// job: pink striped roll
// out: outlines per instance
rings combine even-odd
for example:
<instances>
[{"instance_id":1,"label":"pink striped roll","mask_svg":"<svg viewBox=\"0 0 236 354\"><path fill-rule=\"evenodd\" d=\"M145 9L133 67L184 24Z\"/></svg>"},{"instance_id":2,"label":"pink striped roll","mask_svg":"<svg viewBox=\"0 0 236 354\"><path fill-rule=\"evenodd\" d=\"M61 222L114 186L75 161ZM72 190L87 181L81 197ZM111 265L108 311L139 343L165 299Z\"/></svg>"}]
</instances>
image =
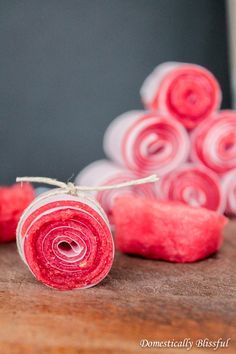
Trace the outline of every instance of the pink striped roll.
<instances>
[{"instance_id":1,"label":"pink striped roll","mask_svg":"<svg viewBox=\"0 0 236 354\"><path fill-rule=\"evenodd\" d=\"M144 111L130 111L116 118L108 127L105 133L104 140L104 150L108 157L119 164L124 166L129 169L140 172L145 175L152 173L163 175L173 170L183 163L187 159L190 148L188 134L182 125L175 120L156 113L151 113Z\"/></svg>"},{"instance_id":2,"label":"pink striped roll","mask_svg":"<svg viewBox=\"0 0 236 354\"><path fill-rule=\"evenodd\" d=\"M114 253L114 248L112 236L105 213L99 205L93 198L85 196L73 196L65 193L60 189L54 189L49 192L42 194L32 202L30 206L26 209L19 222L17 230L17 240L18 250L21 257L35 277L46 285L61 290L68 290L78 288L87 288L97 284L107 275L112 265Z\"/></svg>"},{"instance_id":3,"label":"pink striped roll","mask_svg":"<svg viewBox=\"0 0 236 354\"><path fill-rule=\"evenodd\" d=\"M222 187L223 193L226 199L226 213L230 215L236 215L236 169L234 169L225 174L225 175L222 180Z\"/></svg>"},{"instance_id":4,"label":"pink striped roll","mask_svg":"<svg viewBox=\"0 0 236 354\"><path fill-rule=\"evenodd\" d=\"M191 137L192 139L192 148L191 159L201 163L218 173L222 174L236 167L236 112L228 110L221 111L210 119L203 122L194 130Z\"/></svg>"},{"instance_id":5,"label":"pink striped roll","mask_svg":"<svg viewBox=\"0 0 236 354\"><path fill-rule=\"evenodd\" d=\"M76 178L75 183L78 185L99 186L106 185L118 184L124 182L135 179L140 178L140 175L131 171L126 170L120 167L109 161L104 159L96 161L90 164L81 171ZM99 191L94 192L94 195L105 211L111 223L113 223L112 212L114 202L117 197L125 194L136 195L142 196L149 199L154 199L155 197L153 189L153 184L147 183L147 184L125 187L127 188L109 190Z\"/></svg>"},{"instance_id":6,"label":"pink striped roll","mask_svg":"<svg viewBox=\"0 0 236 354\"><path fill-rule=\"evenodd\" d=\"M200 122L209 116L220 107L221 101L221 92L219 84L215 77L207 70L199 65L183 63L167 62L157 66L151 74L147 77L142 86L140 92L143 103L149 109L169 115L180 121L186 128L191 129L195 127Z\"/></svg>"},{"instance_id":7,"label":"pink striped roll","mask_svg":"<svg viewBox=\"0 0 236 354\"><path fill-rule=\"evenodd\" d=\"M186 164L162 178L159 184L156 185L157 189L157 194L160 199L179 201L194 207L202 207L223 213L225 208L225 200L222 194L221 189L220 181L217 175L212 171L202 166L191 164Z\"/></svg>"}]
</instances>

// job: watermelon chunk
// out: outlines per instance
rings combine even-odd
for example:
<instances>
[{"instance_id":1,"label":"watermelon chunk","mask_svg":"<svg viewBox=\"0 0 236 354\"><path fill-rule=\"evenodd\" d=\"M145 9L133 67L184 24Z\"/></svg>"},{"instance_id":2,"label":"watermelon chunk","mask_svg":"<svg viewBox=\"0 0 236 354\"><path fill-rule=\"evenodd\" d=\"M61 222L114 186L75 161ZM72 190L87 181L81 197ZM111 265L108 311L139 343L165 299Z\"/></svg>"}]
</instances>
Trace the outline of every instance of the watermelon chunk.
<instances>
[{"instance_id":1,"label":"watermelon chunk","mask_svg":"<svg viewBox=\"0 0 236 354\"><path fill-rule=\"evenodd\" d=\"M174 262L193 262L204 258L216 252L222 244L223 240L222 230L227 221L227 218L213 211L202 208L197 209L180 203L172 202L162 203L128 195L116 199L113 210L116 234L116 245L118 250L125 253L133 254L142 256L146 258L164 260Z\"/></svg>"},{"instance_id":2,"label":"watermelon chunk","mask_svg":"<svg viewBox=\"0 0 236 354\"><path fill-rule=\"evenodd\" d=\"M32 185L27 183L20 184L18 183L8 187L0 187L0 243L16 240L16 231L17 225L22 214L24 210L32 201L35 197L34 189Z\"/></svg>"}]
</instances>

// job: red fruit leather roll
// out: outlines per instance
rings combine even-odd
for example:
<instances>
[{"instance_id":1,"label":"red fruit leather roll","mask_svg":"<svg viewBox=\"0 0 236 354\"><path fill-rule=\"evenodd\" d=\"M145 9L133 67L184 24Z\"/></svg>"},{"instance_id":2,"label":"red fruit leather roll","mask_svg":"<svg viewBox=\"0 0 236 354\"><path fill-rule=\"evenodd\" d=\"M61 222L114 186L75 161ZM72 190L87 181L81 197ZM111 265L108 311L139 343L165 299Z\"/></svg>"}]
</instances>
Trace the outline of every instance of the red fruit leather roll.
<instances>
[{"instance_id":1,"label":"red fruit leather roll","mask_svg":"<svg viewBox=\"0 0 236 354\"><path fill-rule=\"evenodd\" d=\"M192 164L186 164L167 175L162 177L160 181L156 185L157 196L162 200L169 200L178 201L193 207L202 207L223 213L225 208L225 199L222 193L220 180L217 174L205 167Z\"/></svg>"},{"instance_id":2,"label":"red fruit leather roll","mask_svg":"<svg viewBox=\"0 0 236 354\"><path fill-rule=\"evenodd\" d=\"M236 111L224 110L216 114L210 119L203 122L192 132L191 137L192 143L191 160L199 162L218 173L223 174L236 167Z\"/></svg>"},{"instance_id":3,"label":"red fruit leather roll","mask_svg":"<svg viewBox=\"0 0 236 354\"><path fill-rule=\"evenodd\" d=\"M146 200L132 196L124 196L117 199L114 205L115 234L116 246L118 250L125 253L139 255L146 258L167 260L173 262L193 262L204 258L218 251L222 244L223 240L223 229L227 221L227 218L213 211L208 210L204 208L193 208L182 203L172 202L161 203L157 201Z\"/></svg>"},{"instance_id":4,"label":"red fruit leather roll","mask_svg":"<svg viewBox=\"0 0 236 354\"><path fill-rule=\"evenodd\" d=\"M0 243L5 242L12 241L16 239L16 231L17 225L22 214L24 210L32 201L35 197L34 189L31 184L27 183L23 183L21 184L17 183L9 187L0 187Z\"/></svg>"},{"instance_id":5,"label":"red fruit leather roll","mask_svg":"<svg viewBox=\"0 0 236 354\"><path fill-rule=\"evenodd\" d=\"M90 164L81 171L75 179L75 183L78 185L99 186L117 184L136 179L141 178L139 174L125 169L107 160L103 159L94 162ZM94 192L94 196L101 205L105 211L111 223L113 223L112 216L112 209L114 201L117 197L127 194L132 195L137 195L142 196L146 198L155 198L155 196L153 188L153 184L147 183L147 184L125 187L127 188L98 191Z\"/></svg>"},{"instance_id":6,"label":"red fruit leather roll","mask_svg":"<svg viewBox=\"0 0 236 354\"><path fill-rule=\"evenodd\" d=\"M83 195L79 196L75 196L64 193L61 189L53 189L55 190L40 195L26 210L22 216L18 225L17 232L17 240L18 250L22 259L36 278L47 286L61 290L68 290L76 288L87 288L98 284L108 273L111 267L113 261L114 251L113 241L111 233L105 213L94 199Z\"/></svg>"},{"instance_id":7,"label":"red fruit leather roll","mask_svg":"<svg viewBox=\"0 0 236 354\"><path fill-rule=\"evenodd\" d=\"M219 84L215 77L207 70L199 65L183 63L169 62L158 65L154 70L146 79L143 84L140 91L141 97L144 104L147 108L155 111L157 110L165 114L170 115L180 121L186 128L191 129L195 127L200 122L209 116L220 107L221 99L221 92Z\"/></svg>"},{"instance_id":8,"label":"red fruit leather roll","mask_svg":"<svg viewBox=\"0 0 236 354\"><path fill-rule=\"evenodd\" d=\"M236 215L236 169L234 169L225 174L222 180L222 190L224 195L226 199L226 213L230 215Z\"/></svg>"},{"instance_id":9,"label":"red fruit leather roll","mask_svg":"<svg viewBox=\"0 0 236 354\"><path fill-rule=\"evenodd\" d=\"M182 125L175 120L156 113L151 113L143 111L130 111L116 118L108 127L104 136L104 151L112 160L124 166L129 169L138 171L143 174L155 173L159 175L163 175L173 170L183 163L187 159L189 152L189 140L187 132Z\"/></svg>"}]
</instances>

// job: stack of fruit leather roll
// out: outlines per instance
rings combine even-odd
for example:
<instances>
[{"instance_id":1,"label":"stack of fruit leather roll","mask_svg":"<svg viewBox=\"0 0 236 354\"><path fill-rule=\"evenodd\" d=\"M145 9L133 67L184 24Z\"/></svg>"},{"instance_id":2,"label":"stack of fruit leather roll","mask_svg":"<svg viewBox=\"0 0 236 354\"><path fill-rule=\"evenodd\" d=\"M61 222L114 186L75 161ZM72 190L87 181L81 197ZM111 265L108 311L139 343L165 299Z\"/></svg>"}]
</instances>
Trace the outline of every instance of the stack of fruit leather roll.
<instances>
[{"instance_id":1,"label":"stack of fruit leather roll","mask_svg":"<svg viewBox=\"0 0 236 354\"><path fill-rule=\"evenodd\" d=\"M152 174L156 174L161 178L152 189L157 200L175 200L197 207L202 207L222 213L226 212L235 215L236 194L234 188L232 177L236 168L236 112L232 110L220 110L222 95L220 86L215 76L207 69L199 65L188 63L167 62L157 66L145 80L140 91L142 101L146 110L132 110L120 115L111 122L104 133L103 146L106 157L111 160L112 164L108 165L104 176L108 175L108 168L111 168L111 175L114 170L114 165L132 174L132 178L136 175L143 177ZM95 194L110 216L113 202L108 205L99 193ZM87 174L83 181L84 185L90 183L90 178ZM115 191L116 197L124 192Z\"/></svg>"}]
</instances>

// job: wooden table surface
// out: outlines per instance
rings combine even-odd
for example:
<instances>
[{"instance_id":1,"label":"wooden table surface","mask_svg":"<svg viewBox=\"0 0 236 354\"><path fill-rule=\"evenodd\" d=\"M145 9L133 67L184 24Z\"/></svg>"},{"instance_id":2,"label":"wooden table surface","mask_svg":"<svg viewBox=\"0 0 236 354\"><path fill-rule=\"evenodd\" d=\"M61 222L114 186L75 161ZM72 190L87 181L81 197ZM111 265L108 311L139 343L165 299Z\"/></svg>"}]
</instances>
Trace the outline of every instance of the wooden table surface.
<instances>
[{"instance_id":1,"label":"wooden table surface","mask_svg":"<svg viewBox=\"0 0 236 354\"><path fill-rule=\"evenodd\" d=\"M236 353L236 304L235 300L236 222L231 220L225 231L225 244L218 254L206 260L192 264L173 264L165 262L152 261L124 255L118 253L109 276L99 285L93 288L78 291L62 292L50 289L35 280L18 256L15 244L0 245L0 354L36 354L57 353L61 354L90 353L135 353L140 352L187 353L186 349L175 350L169 349L144 349L139 346L141 338L155 341L190 338L194 342L197 338L222 339L232 338L228 349L214 351L210 349L198 349L195 345L189 353Z\"/></svg>"}]
</instances>

